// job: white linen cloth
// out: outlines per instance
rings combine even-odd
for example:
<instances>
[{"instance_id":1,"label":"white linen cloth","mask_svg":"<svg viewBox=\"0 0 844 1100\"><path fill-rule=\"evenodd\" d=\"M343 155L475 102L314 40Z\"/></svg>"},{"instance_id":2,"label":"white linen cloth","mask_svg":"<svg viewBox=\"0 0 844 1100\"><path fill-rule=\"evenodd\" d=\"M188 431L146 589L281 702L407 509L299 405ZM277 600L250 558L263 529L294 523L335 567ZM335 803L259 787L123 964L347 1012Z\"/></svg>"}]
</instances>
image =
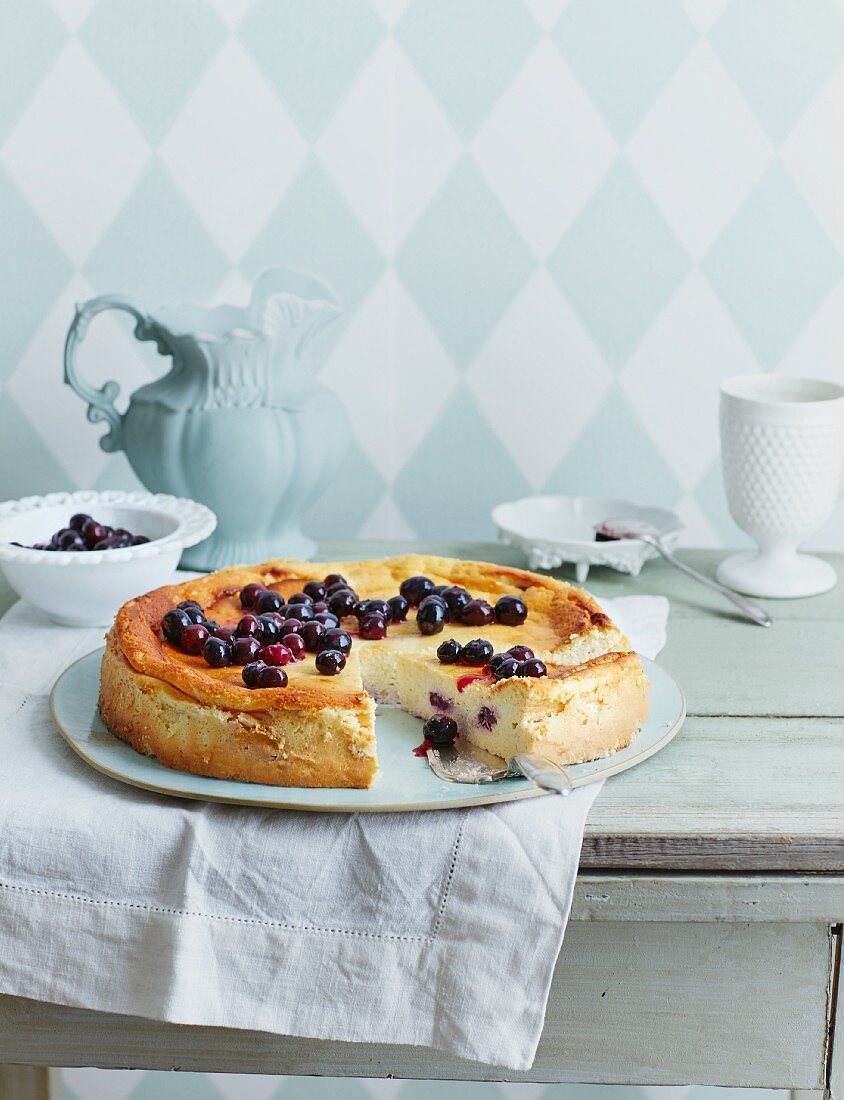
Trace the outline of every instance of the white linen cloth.
<instances>
[{"instance_id":1,"label":"white linen cloth","mask_svg":"<svg viewBox=\"0 0 844 1100\"><path fill-rule=\"evenodd\" d=\"M18 602L0 623L0 992L63 1004L186 1024L223 1026L334 1040L423 1045L516 1070L529 1069L540 1037L550 982L568 918L586 817L601 784L580 789L566 800L552 796L502 805L450 811L351 815L274 811L166 798L113 781L88 767L66 744L52 724L47 696L56 677L71 662L102 644L102 631L56 627L29 606ZM663 597L629 597L603 603L643 654L654 657L664 643L668 606Z\"/></svg>"}]
</instances>

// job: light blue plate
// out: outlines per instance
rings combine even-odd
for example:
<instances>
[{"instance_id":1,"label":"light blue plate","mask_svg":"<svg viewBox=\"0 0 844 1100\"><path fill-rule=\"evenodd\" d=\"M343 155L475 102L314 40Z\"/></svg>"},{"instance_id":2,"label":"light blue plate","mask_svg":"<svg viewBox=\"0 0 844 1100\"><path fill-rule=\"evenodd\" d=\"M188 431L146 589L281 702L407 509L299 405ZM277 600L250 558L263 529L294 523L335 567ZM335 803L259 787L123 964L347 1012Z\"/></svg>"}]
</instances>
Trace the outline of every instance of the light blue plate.
<instances>
[{"instance_id":1,"label":"light blue plate","mask_svg":"<svg viewBox=\"0 0 844 1100\"><path fill-rule=\"evenodd\" d=\"M507 801L544 794L526 779L510 779L478 786L449 783L436 777L425 759L414 756L412 750L422 739L421 722L394 707L378 707L376 729L380 772L369 790L326 788L289 788L208 778L167 768L155 759L139 754L106 731L97 709L101 648L71 665L56 682L51 697L51 708L57 727L74 750L95 769L130 785L177 797L286 809L340 812L375 811L403 811L459 807ZM650 681L650 717L632 745L608 758L567 768L574 787L629 769L664 747L678 731L685 716L685 699L677 682L656 663L643 658L644 669Z\"/></svg>"}]
</instances>

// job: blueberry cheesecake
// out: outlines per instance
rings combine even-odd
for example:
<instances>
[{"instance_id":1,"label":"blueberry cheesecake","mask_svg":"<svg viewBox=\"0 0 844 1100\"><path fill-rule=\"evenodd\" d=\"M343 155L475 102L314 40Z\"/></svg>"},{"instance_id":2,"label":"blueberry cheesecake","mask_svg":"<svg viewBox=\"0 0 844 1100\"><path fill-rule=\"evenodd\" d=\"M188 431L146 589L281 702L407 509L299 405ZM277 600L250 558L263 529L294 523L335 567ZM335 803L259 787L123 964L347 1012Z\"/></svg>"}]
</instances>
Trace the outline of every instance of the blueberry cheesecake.
<instances>
[{"instance_id":1,"label":"blueberry cheesecake","mask_svg":"<svg viewBox=\"0 0 844 1100\"><path fill-rule=\"evenodd\" d=\"M458 735L504 758L522 751L542 751L565 763L596 759L627 745L647 716L647 685L640 660L623 635L586 592L550 577L487 563L410 555L393 559L332 564L278 560L251 567L235 567L139 596L122 607L109 634L101 671L100 710L107 729L130 745L174 768L208 776L284 786L369 787L377 773L374 715L376 703L393 703L424 720L439 738Z\"/></svg>"}]
</instances>

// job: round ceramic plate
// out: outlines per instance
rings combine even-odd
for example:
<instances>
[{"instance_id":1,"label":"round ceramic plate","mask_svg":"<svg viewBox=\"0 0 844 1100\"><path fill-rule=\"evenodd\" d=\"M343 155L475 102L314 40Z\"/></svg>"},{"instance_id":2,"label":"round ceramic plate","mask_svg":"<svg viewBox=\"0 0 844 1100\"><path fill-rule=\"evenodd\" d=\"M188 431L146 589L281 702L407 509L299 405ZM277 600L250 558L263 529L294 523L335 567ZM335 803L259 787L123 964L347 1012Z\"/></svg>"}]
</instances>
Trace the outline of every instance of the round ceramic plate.
<instances>
[{"instance_id":1,"label":"round ceramic plate","mask_svg":"<svg viewBox=\"0 0 844 1100\"><path fill-rule=\"evenodd\" d=\"M380 771L372 787L366 790L327 788L296 788L272 786L209 778L169 769L154 758L141 755L105 730L97 708L101 648L71 665L56 682L51 695L51 709L58 728L73 749L95 769L122 782L157 793L178 797L275 808L332 812L401 811L454 808L514 800L544 794L526 779L509 779L482 785L463 785L440 780L431 770L425 758L416 757L411 750L422 740L421 721L394 707L378 707L376 730ZM650 718L629 747L604 759L567 768L575 788L622 771L643 761L663 747L677 734L685 716L685 698L677 683L662 667L643 657L644 670L650 681Z\"/></svg>"}]
</instances>

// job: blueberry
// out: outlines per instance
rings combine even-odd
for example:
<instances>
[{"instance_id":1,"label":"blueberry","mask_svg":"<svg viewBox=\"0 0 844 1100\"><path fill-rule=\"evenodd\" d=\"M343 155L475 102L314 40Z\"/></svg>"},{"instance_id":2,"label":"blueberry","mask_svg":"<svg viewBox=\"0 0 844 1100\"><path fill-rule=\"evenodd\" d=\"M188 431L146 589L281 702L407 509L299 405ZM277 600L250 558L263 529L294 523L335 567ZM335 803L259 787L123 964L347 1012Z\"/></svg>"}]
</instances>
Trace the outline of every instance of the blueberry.
<instances>
[{"instance_id":1,"label":"blueberry","mask_svg":"<svg viewBox=\"0 0 844 1100\"><path fill-rule=\"evenodd\" d=\"M367 640L376 640L383 639L387 634L387 622L381 615L372 613L367 615L359 621L359 633L361 638Z\"/></svg>"},{"instance_id":2,"label":"blueberry","mask_svg":"<svg viewBox=\"0 0 844 1100\"><path fill-rule=\"evenodd\" d=\"M380 599L370 599L359 602L356 606L355 613L359 621L374 614L379 616L387 622L391 622L392 614L389 604L385 601Z\"/></svg>"},{"instance_id":3,"label":"blueberry","mask_svg":"<svg viewBox=\"0 0 844 1100\"><path fill-rule=\"evenodd\" d=\"M218 668L225 667L232 664L232 646L230 642L220 636L212 635L206 641L203 648L203 655L206 661L211 667Z\"/></svg>"},{"instance_id":4,"label":"blueberry","mask_svg":"<svg viewBox=\"0 0 844 1100\"><path fill-rule=\"evenodd\" d=\"M255 602L254 606L258 613L263 613L277 611L283 606L284 602L282 597L279 593L272 590L265 590L259 594Z\"/></svg>"},{"instance_id":5,"label":"blueberry","mask_svg":"<svg viewBox=\"0 0 844 1100\"><path fill-rule=\"evenodd\" d=\"M545 663L537 658L533 657L521 662L518 667L517 675L521 677L543 677L547 675L547 669Z\"/></svg>"},{"instance_id":6,"label":"blueberry","mask_svg":"<svg viewBox=\"0 0 844 1100\"><path fill-rule=\"evenodd\" d=\"M315 663L317 671L324 675L336 675L345 667L346 657L344 653L337 649L325 649L317 654Z\"/></svg>"},{"instance_id":7,"label":"blueberry","mask_svg":"<svg viewBox=\"0 0 844 1100\"><path fill-rule=\"evenodd\" d=\"M265 591L264 585L254 582L244 586L240 592L240 602L243 609L250 610L254 608L260 595Z\"/></svg>"},{"instance_id":8,"label":"blueberry","mask_svg":"<svg viewBox=\"0 0 844 1100\"><path fill-rule=\"evenodd\" d=\"M235 629L235 633L237 637L259 637L261 630L261 622L254 614L248 613L239 620Z\"/></svg>"},{"instance_id":9,"label":"blueberry","mask_svg":"<svg viewBox=\"0 0 844 1100\"><path fill-rule=\"evenodd\" d=\"M281 634L281 624L273 612L260 616L258 620L259 628L257 636L262 645L266 646L271 644L280 638Z\"/></svg>"},{"instance_id":10,"label":"blueberry","mask_svg":"<svg viewBox=\"0 0 844 1100\"><path fill-rule=\"evenodd\" d=\"M328 603L331 612L341 618L352 614L357 602L356 594L348 588L341 588L329 597Z\"/></svg>"},{"instance_id":11,"label":"blueberry","mask_svg":"<svg viewBox=\"0 0 844 1100\"><path fill-rule=\"evenodd\" d=\"M220 638L227 642L232 642L235 636L234 628L229 627L219 626L211 632L214 637Z\"/></svg>"},{"instance_id":12,"label":"blueberry","mask_svg":"<svg viewBox=\"0 0 844 1100\"><path fill-rule=\"evenodd\" d=\"M206 618L202 607L197 601L187 600L177 605L178 608L184 610L193 623L204 623Z\"/></svg>"},{"instance_id":13,"label":"blueberry","mask_svg":"<svg viewBox=\"0 0 844 1100\"><path fill-rule=\"evenodd\" d=\"M398 595L390 598L387 602L389 606L393 622L400 623L406 621L409 607L407 599L404 596Z\"/></svg>"},{"instance_id":14,"label":"blueberry","mask_svg":"<svg viewBox=\"0 0 844 1100\"><path fill-rule=\"evenodd\" d=\"M287 602L289 604L305 604L309 605L314 602L312 597L303 592L299 592L288 597Z\"/></svg>"},{"instance_id":15,"label":"blueberry","mask_svg":"<svg viewBox=\"0 0 844 1100\"><path fill-rule=\"evenodd\" d=\"M408 602L410 606L417 606L425 596L429 594L434 588L434 584L429 578L417 575L406 579L400 583L400 593Z\"/></svg>"},{"instance_id":16,"label":"blueberry","mask_svg":"<svg viewBox=\"0 0 844 1100\"><path fill-rule=\"evenodd\" d=\"M488 663L493 654L493 644L484 639L474 639L463 645L462 662L468 665L475 666L482 666Z\"/></svg>"},{"instance_id":17,"label":"blueberry","mask_svg":"<svg viewBox=\"0 0 844 1100\"><path fill-rule=\"evenodd\" d=\"M322 636L321 641L321 645L323 649L337 650L345 655L349 653L352 647L352 638L350 634L341 628L333 628L326 631Z\"/></svg>"},{"instance_id":18,"label":"blueberry","mask_svg":"<svg viewBox=\"0 0 844 1100\"><path fill-rule=\"evenodd\" d=\"M324 585L326 590L338 586L349 587L346 580L340 573L330 573L324 579Z\"/></svg>"},{"instance_id":19,"label":"blueberry","mask_svg":"<svg viewBox=\"0 0 844 1100\"><path fill-rule=\"evenodd\" d=\"M263 661L255 660L257 661L251 661L245 664L242 670L242 678L245 685L251 688L257 688L259 685L259 677L261 672L267 667Z\"/></svg>"},{"instance_id":20,"label":"blueberry","mask_svg":"<svg viewBox=\"0 0 844 1100\"><path fill-rule=\"evenodd\" d=\"M255 659L261 647L256 637L235 637L232 648L232 659L234 664L241 665L245 665Z\"/></svg>"},{"instance_id":21,"label":"blueberry","mask_svg":"<svg viewBox=\"0 0 844 1100\"><path fill-rule=\"evenodd\" d=\"M460 622L466 625L473 626L483 626L492 624L495 619L495 614L492 608L488 602L482 599L473 599L461 609L460 616Z\"/></svg>"},{"instance_id":22,"label":"blueberry","mask_svg":"<svg viewBox=\"0 0 844 1100\"><path fill-rule=\"evenodd\" d=\"M313 601L321 601L325 597L326 591L326 585L318 581L308 581L303 587L303 593L309 597Z\"/></svg>"},{"instance_id":23,"label":"blueberry","mask_svg":"<svg viewBox=\"0 0 844 1100\"><path fill-rule=\"evenodd\" d=\"M300 632L304 624L300 619L294 617L290 617L284 619L281 625L281 630L282 634L294 633L295 634Z\"/></svg>"},{"instance_id":24,"label":"blueberry","mask_svg":"<svg viewBox=\"0 0 844 1100\"><path fill-rule=\"evenodd\" d=\"M434 593L430 593L421 600L418 606L420 609L431 603L437 603L443 608L446 614L446 619L450 621L450 614L447 603L441 595Z\"/></svg>"},{"instance_id":25,"label":"blueberry","mask_svg":"<svg viewBox=\"0 0 844 1100\"><path fill-rule=\"evenodd\" d=\"M457 735L457 725L453 718L440 714L435 714L424 723L423 732L425 738L433 747L444 747L453 743Z\"/></svg>"},{"instance_id":26,"label":"blueberry","mask_svg":"<svg viewBox=\"0 0 844 1100\"><path fill-rule=\"evenodd\" d=\"M338 626L340 621L337 616L328 611L323 612L317 612L313 620L320 623L327 628L334 628Z\"/></svg>"},{"instance_id":27,"label":"blueberry","mask_svg":"<svg viewBox=\"0 0 844 1100\"><path fill-rule=\"evenodd\" d=\"M440 662L446 664L454 664L459 661L463 650L461 644L452 638L446 640L441 643L437 650L437 655Z\"/></svg>"},{"instance_id":28,"label":"blueberry","mask_svg":"<svg viewBox=\"0 0 844 1100\"><path fill-rule=\"evenodd\" d=\"M60 547L62 551L77 552L82 552L86 550L86 545L84 539L79 533L74 531L62 538Z\"/></svg>"},{"instance_id":29,"label":"blueberry","mask_svg":"<svg viewBox=\"0 0 844 1100\"><path fill-rule=\"evenodd\" d=\"M290 633L282 635L281 642L290 652L294 661L302 658L305 652L305 643L301 636L295 633Z\"/></svg>"},{"instance_id":30,"label":"blueberry","mask_svg":"<svg viewBox=\"0 0 844 1100\"><path fill-rule=\"evenodd\" d=\"M348 583L343 578L329 585L326 581L326 596L330 597L341 591L354 591Z\"/></svg>"},{"instance_id":31,"label":"blueberry","mask_svg":"<svg viewBox=\"0 0 844 1100\"><path fill-rule=\"evenodd\" d=\"M86 523L93 522L91 515L80 513L72 515L68 524L69 527L78 532L82 531Z\"/></svg>"},{"instance_id":32,"label":"blueberry","mask_svg":"<svg viewBox=\"0 0 844 1100\"><path fill-rule=\"evenodd\" d=\"M535 656L534 651L525 645L514 645L507 650L507 654L514 657L519 662L531 659Z\"/></svg>"},{"instance_id":33,"label":"blueberry","mask_svg":"<svg viewBox=\"0 0 844 1100\"><path fill-rule=\"evenodd\" d=\"M149 543L150 539L148 537L141 535L132 536L131 545L136 546L143 545Z\"/></svg>"},{"instance_id":34,"label":"blueberry","mask_svg":"<svg viewBox=\"0 0 844 1100\"><path fill-rule=\"evenodd\" d=\"M424 606L420 606L417 612L416 620L419 631L424 635L432 635L443 631L446 619L446 608L444 602L437 597L425 601Z\"/></svg>"},{"instance_id":35,"label":"blueberry","mask_svg":"<svg viewBox=\"0 0 844 1100\"><path fill-rule=\"evenodd\" d=\"M528 611L526 604L520 597L506 595L499 598L495 606L495 619L504 625L513 626L521 625L527 619Z\"/></svg>"},{"instance_id":36,"label":"blueberry","mask_svg":"<svg viewBox=\"0 0 844 1100\"><path fill-rule=\"evenodd\" d=\"M504 655L506 656L491 669L496 680L506 679L518 674L520 664L518 660L513 657Z\"/></svg>"},{"instance_id":37,"label":"blueberry","mask_svg":"<svg viewBox=\"0 0 844 1100\"><path fill-rule=\"evenodd\" d=\"M187 627L191 625L191 621L187 614L184 610L177 608L173 608L164 615L162 621L162 631L165 639L173 645L178 645L183 630Z\"/></svg>"},{"instance_id":38,"label":"blueberry","mask_svg":"<svg viewBox=\"0 0 844 1100\"><path fill-rule=\"evenodd\" d=\"M280 666L288 664L294 658L289 648L283 644L277 643L262 647L259 658L269 665L275 665Z\"/></svg>"},{"instance_id":39,"label":"blueberry","mask_svg":"<svg viewBox=\"0 0 844 1100\"><path fill-rule=\"evenodd\" d=\"M320 647L320 640L325 633L325 629L324 625L316 621L311 621L304 624L301 633L302 638L308 651L313 652L317 652Z\"/></svg>"},{"instance_id":40,"label":"blueberry","mask_svg":"<svg viewBox=\"0 0 844 1100\"><path fill-rule=\"evenodd\" d=\"M439 711L447 711L451 709L453 705L452 701L448 698L437 692L429 692L429 703Z\"/></svg>"},{"instance_id":41,"label":"blueberry","mask_svg":"<svg viewBox=\"0 0 844 1100\"><path fill-rule=\"evenodd\" d=\"M115 548L114 540L109 536L107 536L95 544L90 549L97 551L109 550ZM54 549L58 549L58 547L54 547Z\"/></svg>"},{"instance_id":42,"label":"blueberry","mask_svg":"<svg viewBox=\"0 0 844 1100\"><path fill-rule=\"evenodd\" d=\"M92 519L84 524L81 532L85 540L86 545L90 550L99 542L107 537L109 531L103 526Z\"/></svg>"},{"instance_id":43,"label":"blueberry","mask_svg":"<svg viewBox=\"0 0 844 1100\"><path fill-rule=\"evenodd\" d=\"M210 636L209 632L203 624L193 624L193 623L183 629L180 638L180 645L184 652L193 655L198 655L203 652L204 645Z\"/></svg>"},{"instance_id":44,"label":"blueberry","mask_svg":"<svg viewBox=\"0 0 844 1100\"><path fill-rule=\"evenodd\" d=\"M488 663L493 673L499 664L511 655L508 653L503 653L499 652L493 654Z\"/></svg>"},{"instance_id":45,"label":"blueberry","mask_svg":"<svg viewBox=\"0 0 844 1100\"><path fill-rule=\"evenodd\" d=\"M257 674L257 686L260 688L282 688L287 686L288 682L288 677L283 667L264 665Z\"/></svg>"},{"instance_id":46,"label":"blueberry","mask_svg":"<svg viewBox=\"0 0 844 1100\"><path fill-rule=\"evenodd\" d=\"M460 613L465 606L470 603L472 598L470 594L466 589L459 586L451 586L445 588L442 594L451 613L454 618L459 618Z\"/></svg>"},{"instance_id":47,"label":"blueberry","mask_svg":"<svg viewBox=\"0 0 844 1100\"><path fill-rule=\"evenodd\" d=\"M289 604L288 607L295 617L304 622L313 620L315 615L311 604L299 603L295 604Z\"/></svg>"}]
</instances>

